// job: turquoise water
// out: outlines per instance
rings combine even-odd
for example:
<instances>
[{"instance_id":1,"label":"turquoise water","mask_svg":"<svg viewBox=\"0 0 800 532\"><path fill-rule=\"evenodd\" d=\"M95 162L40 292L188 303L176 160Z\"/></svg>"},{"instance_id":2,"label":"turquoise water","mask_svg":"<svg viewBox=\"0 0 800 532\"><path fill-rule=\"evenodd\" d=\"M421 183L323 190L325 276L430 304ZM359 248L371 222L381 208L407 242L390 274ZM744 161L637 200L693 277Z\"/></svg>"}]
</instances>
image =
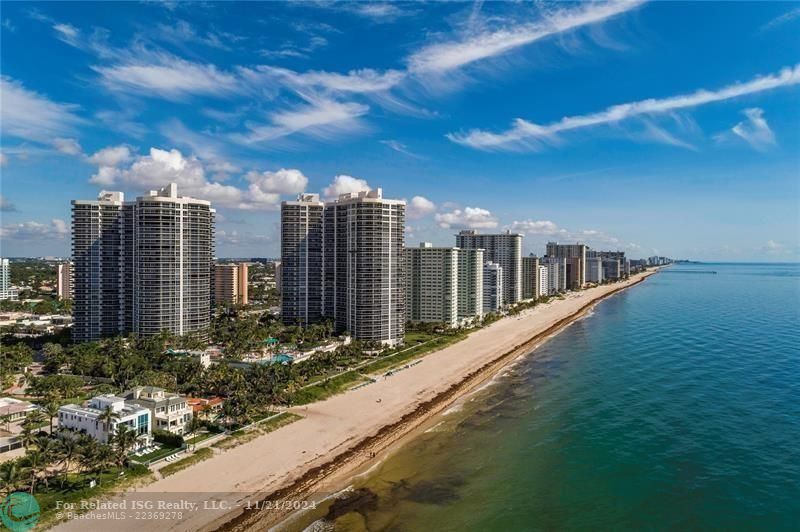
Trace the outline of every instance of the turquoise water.
<instances>
[{"instance_id":1,"label":"turquoise water","mask_svg":"<svg viewBox=\"0 0 800 532\"><path fill-rule=\"evenodd\" d=\"M432 430L415 439L359 484L362 499L332 523L337 530L486 530L731 529L796 530L800 521L800 265L704 264L673 267L597 305L591 315L575 323L518 364Z\"/></svg>"}]
</instances>

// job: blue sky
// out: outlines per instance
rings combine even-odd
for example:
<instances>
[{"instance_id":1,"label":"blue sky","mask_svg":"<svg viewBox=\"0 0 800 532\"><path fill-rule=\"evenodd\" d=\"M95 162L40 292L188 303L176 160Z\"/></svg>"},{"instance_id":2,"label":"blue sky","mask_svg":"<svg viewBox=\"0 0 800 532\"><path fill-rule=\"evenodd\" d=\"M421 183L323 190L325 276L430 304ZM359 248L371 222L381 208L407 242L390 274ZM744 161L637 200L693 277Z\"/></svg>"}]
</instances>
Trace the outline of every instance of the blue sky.
<instances>
[{"instance_id":1,"label":"blue sky","mask_svg":"<svg viewBox=\"0 0 800 532\"><path fill-rule=\"evenodd\" d=\"M459 228L524 232L526 250L541 253L547 240L582 241L601 249L624 249L633 257L656 254L705 260L796 261L800 253L800 4L779 2L443 3L2 3L2 159L2 255L7 256L69 255L69 200L94 198L99 190L123 190L130 198L173 180L185 194L212 200L218 212L218 256L277 256L279 202L305 190L329 196L367 186L384 188L384 196L409 200L408 244L424 240L452 246Z\"/></svg>"}]
</instances>

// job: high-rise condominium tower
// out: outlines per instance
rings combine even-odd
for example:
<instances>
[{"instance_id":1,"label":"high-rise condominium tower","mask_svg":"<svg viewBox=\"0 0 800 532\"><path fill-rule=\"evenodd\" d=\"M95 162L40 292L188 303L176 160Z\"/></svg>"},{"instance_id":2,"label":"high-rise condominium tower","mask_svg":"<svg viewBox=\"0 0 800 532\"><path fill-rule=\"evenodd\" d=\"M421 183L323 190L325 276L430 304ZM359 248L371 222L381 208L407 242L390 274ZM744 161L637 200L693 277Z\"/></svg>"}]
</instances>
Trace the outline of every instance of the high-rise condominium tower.
<instances>
[{"instance_id":1,"label":"high-rise condominium tower","mask_svg":"<svg viewBox=\"0 0 800 532\"><path fill-rule=\"evenodd\" d=\"M460 248L478 248L484 250L484 260L498 264L502 268L503 286L503 304L513 304L522 299L522 235L508 232L500 234L478 234L474 231L466 230L456 235L456 245Z\"/></svg>"},{"instance_id":2,"label":"high-rise condominium tower","mask_svg":"<svg viewBox=\"0 0 800 532\"><path fill-rule=\"evenodd\" d=\"M418 248L405 248L406 306L407 321L442 322L451 327L456 327L459 321L458 310L458 248L434 247L429 243L423 241Z\"/></svg>"},{"instance_id":3,"label":"high-rise condominium tower","mask_svg":"<svg viewBox=\"0 0 800 532\"><path fill-rule=\"evenodd\" d=\"M282 320L288 324L306 324L320 321L322 314L322 279L323 211L324 205L317 194L300 194L296 201L283 201L281 207L281 252L280 275L276 275L276 283L280 282L279 290L282 295Z\"/></svg>"},{"instance_id":4,"label":"high-rise condominium tower","mask_svg":"<svg viewBox=\"0 0 800 532\"><path fill-rule=\"evenodd\" d=\"M350 331L356 339L378 341L391 346L403 342L406 317L404 262L405 201L384 199L380 188L374 190L343 194L335 201L325 204L323 226L323 317L332 319L336 331ZM284 279L288 272L284 258Z\"/></svg>"},{"instance_id":5,"label":"high-rise condominium tower","mask_svg":"<svg viewBox=\"0 0 800 532\"><path fill-rule=\"evenodd\" d=\"M459 249L458 256L458 315L461 320L469 320L473 318L482 319L484 314L483 303L483 283L484 249Z\"/></svg>"},{"instance_id":6,"label":"high-rise condominium tower","mask_svg":"<svg viewBox=\"0 0 800 532\"><path fill-rule=\"evenodd\" d=\"M73 245L74 315L73 338L78 342L131 332L142 335L154 335L166 330L174 334L205 334L210 323L211 303L211 280L214 250L214 211L207 201L178 196L176 184L172 184L126 203L122 192L102 192L96 201L73 200Z\"/></svg>"},{"instance_id":7,"label":"high-rise condominium tower","mask_svg":"<svg viewBox=\"0 0 800 532\"><path fill-rule=\"evenodd\" d=\"M125 203L123 192L110 192L102 191L96 200L72 200L72 248L73 270L73 319L72 338L77 342L94 340L104 337L124 334L133 330L133 294L134 278L133 219L134 203Z\"/></svg>"},{"instance_id":8,"label":"high-rise condominium tower","mask_svg":"<svg viewBox=\"0 0 800 532\"><path fill-rule=\"evenodd\" d=\"M568 280L567 285L569 289L579 289L583 287L586 281L585 269L588 246L579 243L575 244L559 244L556 242L548 242L546 248L547 252L547 256L568 259L578 259L576 260L567 260L567 276Z\"/></svg>"},{"instance_id":9,"label":"high-rise condominium tower","mask_svg":"<svg viewBox=\"0 0 800 532\"><path fill-rule=\"evenodd\" d=\"M248 264L244 262L240 263L228 263L216 264L214 270L214 302L219 305L248 305Z\"/></svg>"},{"instance_id":10,"label":"high-rise condominium tower","mask_svg":"<svg viewBox=\"0 0 800 532\"><path fill-rule=\"evenodd\" d=\"M72 266L71 262L65 262L57 265L57 296L59 300L68 300L72 299Z\"/></svg>"},{"instance_id":11,"label":"high-rise condominium tower","mask_svg":"<svg viewBox=\"0 0 800 532\"><path fill-rule=\"evenodd\" d=\"M501 266L493 262L487 261L484 266L483 279L483 302L484 312L487 313L499 311L503 305L504 272Z\"/></svg>"},{"instance_id":12,"label":"high-rise condominium tower","mask_svg":"<svg viewBox=\"0 0 800 532\"><path fill-rule=\"evenodd\" d=\"M522 299L535 299L539 297L539 291L538 282L539 274L538 269L540 264L539 259L536 255L531 254L530 256L524 257L522 259Z\"/></svg>"}]
</instances>

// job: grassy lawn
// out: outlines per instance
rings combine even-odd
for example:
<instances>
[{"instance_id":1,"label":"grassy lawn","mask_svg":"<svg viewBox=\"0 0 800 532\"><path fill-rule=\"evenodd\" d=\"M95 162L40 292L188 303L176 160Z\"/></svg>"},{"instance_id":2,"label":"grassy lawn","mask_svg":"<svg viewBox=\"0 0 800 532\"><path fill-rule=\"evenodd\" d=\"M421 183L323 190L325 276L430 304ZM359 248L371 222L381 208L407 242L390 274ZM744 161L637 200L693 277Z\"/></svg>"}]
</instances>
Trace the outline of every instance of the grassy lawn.
<instances>
[{"instance_id":1,"label":"grassy lawn","mask_svg":"<svg viewBox=\"0 0 800 532\"><path fill-rule=\"evenodd\" d=\"M217 435L216 433L208 432L204 432L200 433L196 433L194 437L193 435L191 438L185 439L185 443L188 445L194 445L212 437Z\"/></svg>"},{"instance_id":2,"label":"grassy lawn","mask_svg":"<svg viewBox=\"0 0 800 532\"><path fill-rule=\"evenodd\" d=\"M164 476L169 476L200 462L212 457L214 453L212 449L208 448L204 448L196 451L194 454L165 466L158 471Z\"/></svg>"},{"instance_id":3,"label":"grassy lawn","mask_svg":"<svg viewBox=\"0 0 800 532\"><path fill-rule=\"evenodd\" d=\"M361 371L366 374L383 372L397 366L404 364L410 360L451 345L467 337L468 333L465 332L450 336L436 336L431 342L395 354L380 358L362 368Z\"/></svg>"},{"instance_id":4,"label":"grassy lawn","mask_svg":"<svg viewBox=\"0 0 800 532\"><path fill-rule=\"evenodd\" d=\"M246 431L242 430L235 431L228 437L220 441L213 443L212 447L223 449L229 449L252 440L260 436L276 430L302 418L302 416L289 412L285 412L272 419L258 425L251 430Z\"/></svg>"},{"instance_id":5,"label":"grassy lawn","mask_svg":"<svg viewBox=\"0 0 800 532\"><path fill-rule=\"evenodd\" d=\"M170 447L162 444L162 447L156 450L142 456L138 456L132 455L130 459L142 463L148 463L159 459L169 455L175 452L181 448L179 447Z\"/></svg>"},{"instance_id":6,"label":"grassy lawn","mask_svg":"<svg viewBox=\"0 0 800 532\"><path fill-rule=\"evenodd\" d=\"M293 405L303 405L325 399L331 396L345 391L360 381L367 381L357 371L348 371L319 384L299 390L294 394L293 401Z\"/></svg>"},{"instance_id":7,"label":"grassy lawn","mask_svg":"<svg viewBox=\"0 0 800 532\"><path fill-rule=\"evenodd\" d=\"M140 465L135 465L123 470L116 468L112 469L97 476L84 473L70 473L62 490L60 478L54 479L50 482L50 487L39 486L34 494L41 509L41 517L36 529L44 529L56 522L56 501L62 501L66 503L78 503L82 500L98 498L109 492L121 490L141 480L152 480L152 475L147 467ZM97 479L97 485L93 488L88 487L91 479ZM120 472L124 472L124 476L120 476Z\"/></svg>"}]
</instances>

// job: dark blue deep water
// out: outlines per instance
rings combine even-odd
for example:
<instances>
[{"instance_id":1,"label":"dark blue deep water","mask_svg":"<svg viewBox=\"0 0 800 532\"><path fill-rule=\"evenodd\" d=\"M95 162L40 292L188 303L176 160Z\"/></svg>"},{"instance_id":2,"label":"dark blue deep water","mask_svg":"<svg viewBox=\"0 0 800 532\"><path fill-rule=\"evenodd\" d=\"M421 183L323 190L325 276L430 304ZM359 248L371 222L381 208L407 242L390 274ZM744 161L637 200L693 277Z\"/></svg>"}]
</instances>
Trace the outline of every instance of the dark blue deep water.
<instances>
[{"instance_id":1,"label":"dark blue deep water","mask_svg":"<svg viewBox=\"0 0 800 532\"><path fill-rule=\"evenodd\" d=\"M800 265L705 264L674 266L597 305L593 313L553 338L433 429L411 442L358 485L371 490L378 498L334 521L336 530L604 530L617 529L684 530L797 530L800 525Z\"/></svg>"}]
</instances>

